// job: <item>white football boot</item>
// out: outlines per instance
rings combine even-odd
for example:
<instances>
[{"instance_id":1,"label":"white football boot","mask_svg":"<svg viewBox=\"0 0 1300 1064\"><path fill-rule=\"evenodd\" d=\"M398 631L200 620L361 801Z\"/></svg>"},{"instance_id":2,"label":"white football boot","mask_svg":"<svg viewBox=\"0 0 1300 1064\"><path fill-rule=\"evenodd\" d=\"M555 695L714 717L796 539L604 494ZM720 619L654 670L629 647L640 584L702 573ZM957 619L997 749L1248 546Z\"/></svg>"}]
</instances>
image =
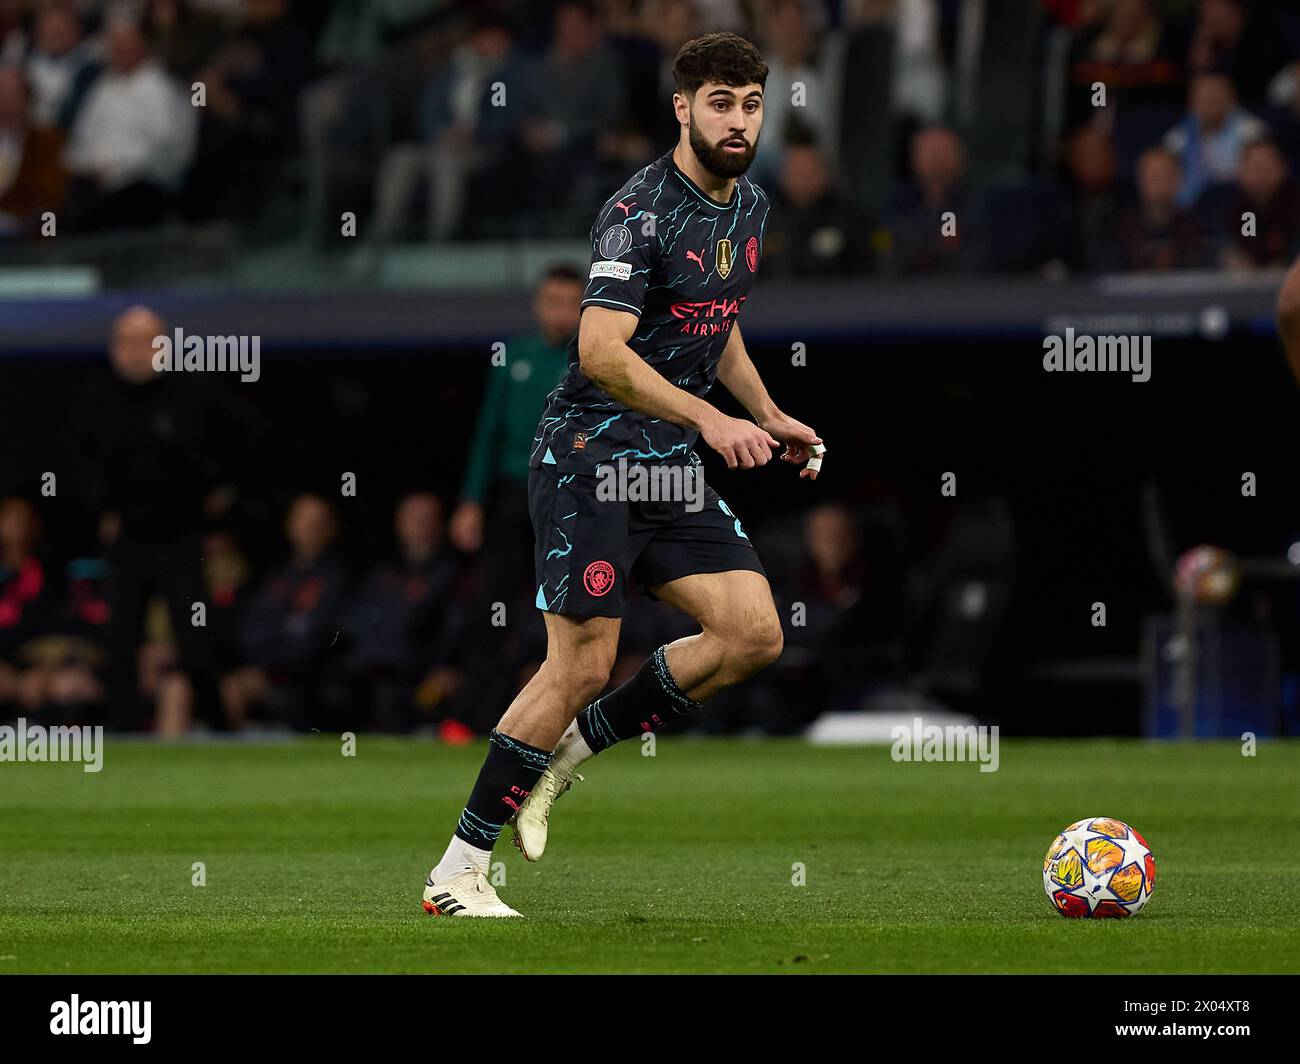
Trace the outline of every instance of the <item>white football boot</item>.
<instances>
[{"instance_id":1,"label":"white football boot","mask_svg":"<svg viewBox=\"0 0 1300 1064\"><path fill-rule=\"evenodd\" d=\"M428 876L423 896L423 908L427 914L467 917L518 917L522 915L511 908L500 899L484 873L471 866L467 866L436 882L433 869Z\"/></svg>"},{"instance_id":2,"label":"white football boot","mask_svg":"<svg viewBox=\"0 0 1300 1064\"><path fill-rule=\"evenodd\" d=\"M513 818L513 842L529 862L541 860L547 841L549 813L556 800L571 787L574 780L583 781L585 777L573 771L562 779L548 766Z\"/></svg>"}]
</instances>

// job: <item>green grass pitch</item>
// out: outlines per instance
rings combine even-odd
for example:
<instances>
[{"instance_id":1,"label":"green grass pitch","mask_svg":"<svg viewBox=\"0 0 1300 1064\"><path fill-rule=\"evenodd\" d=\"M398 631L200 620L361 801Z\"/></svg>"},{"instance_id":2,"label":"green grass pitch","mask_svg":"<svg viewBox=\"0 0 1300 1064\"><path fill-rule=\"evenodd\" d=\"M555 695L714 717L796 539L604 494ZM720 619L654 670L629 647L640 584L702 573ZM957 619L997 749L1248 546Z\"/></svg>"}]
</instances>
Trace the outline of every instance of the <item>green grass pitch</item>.
<instances>
[{"instance_id":1,"label":"green grass pitch","mask_svg":"<svg viewBox=\"0 0 1300 1064\"><path fill-rule=\"evenodd\" d=\"M75 764L0 764L0 972L770 972L1297 972L1300 744L1264 741L1250 758L1235 743L1159 744L1124 741L1003 741L999 772L981 774L973 764L895 764L886 747L820 748L793 741L660 739L654 758L633 741L599 756L555 810L547 858L529 866L503 836L493 857L505 866L501 896L525 915L524 922L427 918L419 906L424 878L450 834L484 750L361 736L355 757L342 757L337 740L171 746L107 739L103 771L92 775ZM1078 818L1110 815L1134 824L1152 846L1158 863L1157 891L1140 916L1126 921L1068 921L1055 914L1041 890L1042 857L1057 831ZM192 885L194 862L206 866L206 886ZM806 886L792 885L797 862L805 868Z\"/></svg>"}]
</instances>

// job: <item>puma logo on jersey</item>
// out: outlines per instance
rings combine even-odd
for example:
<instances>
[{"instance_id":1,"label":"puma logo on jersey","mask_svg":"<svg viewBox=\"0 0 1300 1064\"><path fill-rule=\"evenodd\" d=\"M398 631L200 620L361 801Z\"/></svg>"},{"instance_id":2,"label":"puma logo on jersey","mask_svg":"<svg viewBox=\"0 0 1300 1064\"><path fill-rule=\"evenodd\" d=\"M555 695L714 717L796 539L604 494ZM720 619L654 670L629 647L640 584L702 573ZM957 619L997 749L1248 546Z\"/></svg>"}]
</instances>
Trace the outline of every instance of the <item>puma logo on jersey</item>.
<instances>
[{"instance_id":1,"label":"puma logo on jersey","mask_svg":"<svg viewBox=\"0 0 1300 1064\"><path fill-rule=\"evenodd\" d=\"M686 252L686 258L689 260L695 261L700 267L703 272L705 268L702 258L705 249L703 249L698 253L688 249Z\"/></svg>"}]
</instances>

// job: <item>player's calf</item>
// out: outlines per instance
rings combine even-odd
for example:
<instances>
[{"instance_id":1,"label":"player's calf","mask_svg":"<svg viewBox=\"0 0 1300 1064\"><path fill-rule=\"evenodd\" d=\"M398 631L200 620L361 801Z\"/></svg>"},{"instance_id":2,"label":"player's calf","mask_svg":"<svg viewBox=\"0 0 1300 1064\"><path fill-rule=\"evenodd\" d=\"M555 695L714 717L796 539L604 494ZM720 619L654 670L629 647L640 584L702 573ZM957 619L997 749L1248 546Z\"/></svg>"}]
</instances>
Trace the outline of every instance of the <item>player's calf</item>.
<instances>
[{"instance_id":1,"label":"player's calf","mask_svg":"<svg viewBox=\"0 0 1300 1064\"><path fill-rule=\"evenodd\" d=\"M520 738L538 747L551 749L574 714L574 708L590 704L608 684L612 663L596 658L565 660L547 658L527 687L505 712L497 726L500 731ZM536 690L537 697L529 697Z\"/></svg>"},{"instance_id":2,"label":"player's calf","mask_svg":"<svg viewBox=\"0 0 1300 1064\"><path fill-rule=\"evenodd\" d=\"M683 694L668 668L664 647L659 647L631 679L608 695L595 700L580 713L561 738L548 768L521 807L514 821L514 843L529 861L539 860L546 848L550 810L559 796L568 790L581 762L621 740L655 730L671 720L678 719L698 709L700 704Z\"/></svg>"},{"instance_id":3,"label":"player's calf","mask_svg":"<svg viewBox=\"0 0 1300 1064\"><path fill-rule=\"evenodd\" d=\"M667 645L657 649L627 683L587 706L563 734L545 772L519 810L514 822L514 843L529 861L539 860L545 851L549 829L549 814L556 800L570 788L574 779L583 779L575 770L585 760L620 741L654 731L699 709L701 703L689 697L681 688L667 663ZM782 647L779 623L774 630L761 626L750 634L727 645L720 641L704 668L722 681L718 686L740 681L776 659ZM697 640L709 638L703 633Z\"/></svg>"}]
</instances>

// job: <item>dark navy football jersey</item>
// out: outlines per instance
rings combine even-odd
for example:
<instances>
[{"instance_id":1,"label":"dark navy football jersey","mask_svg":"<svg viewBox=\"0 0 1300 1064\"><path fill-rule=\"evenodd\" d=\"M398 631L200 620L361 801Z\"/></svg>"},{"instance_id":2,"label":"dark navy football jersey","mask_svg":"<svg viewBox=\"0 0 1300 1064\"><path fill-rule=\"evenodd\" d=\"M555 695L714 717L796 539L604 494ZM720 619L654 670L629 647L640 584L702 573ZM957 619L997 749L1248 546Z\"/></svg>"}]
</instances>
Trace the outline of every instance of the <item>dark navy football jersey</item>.
<instances>
[{"instance_id":1,"label":"dark navy football jersey","mask_svg":"<svg viewBox=\"0 0 1300 1064\"><path fill-rule=\"evenodd\" d=\"M760 260L769 204L766 194L744 176L738 177L728 204L715 202L677 167L670 152L638 172L603 207L591 232L592 261L582 305L608 307L640 316L629 347L672 383L699 397L710 391L731 330L749 294ZM691 463L696 431L635 411L610 397L580 371L576 334L569 345L567 374L548 398L530 460L532 468L551 463L572 471L593 470L598 463L615 460Z\"/></svg>"}]
</instances>

